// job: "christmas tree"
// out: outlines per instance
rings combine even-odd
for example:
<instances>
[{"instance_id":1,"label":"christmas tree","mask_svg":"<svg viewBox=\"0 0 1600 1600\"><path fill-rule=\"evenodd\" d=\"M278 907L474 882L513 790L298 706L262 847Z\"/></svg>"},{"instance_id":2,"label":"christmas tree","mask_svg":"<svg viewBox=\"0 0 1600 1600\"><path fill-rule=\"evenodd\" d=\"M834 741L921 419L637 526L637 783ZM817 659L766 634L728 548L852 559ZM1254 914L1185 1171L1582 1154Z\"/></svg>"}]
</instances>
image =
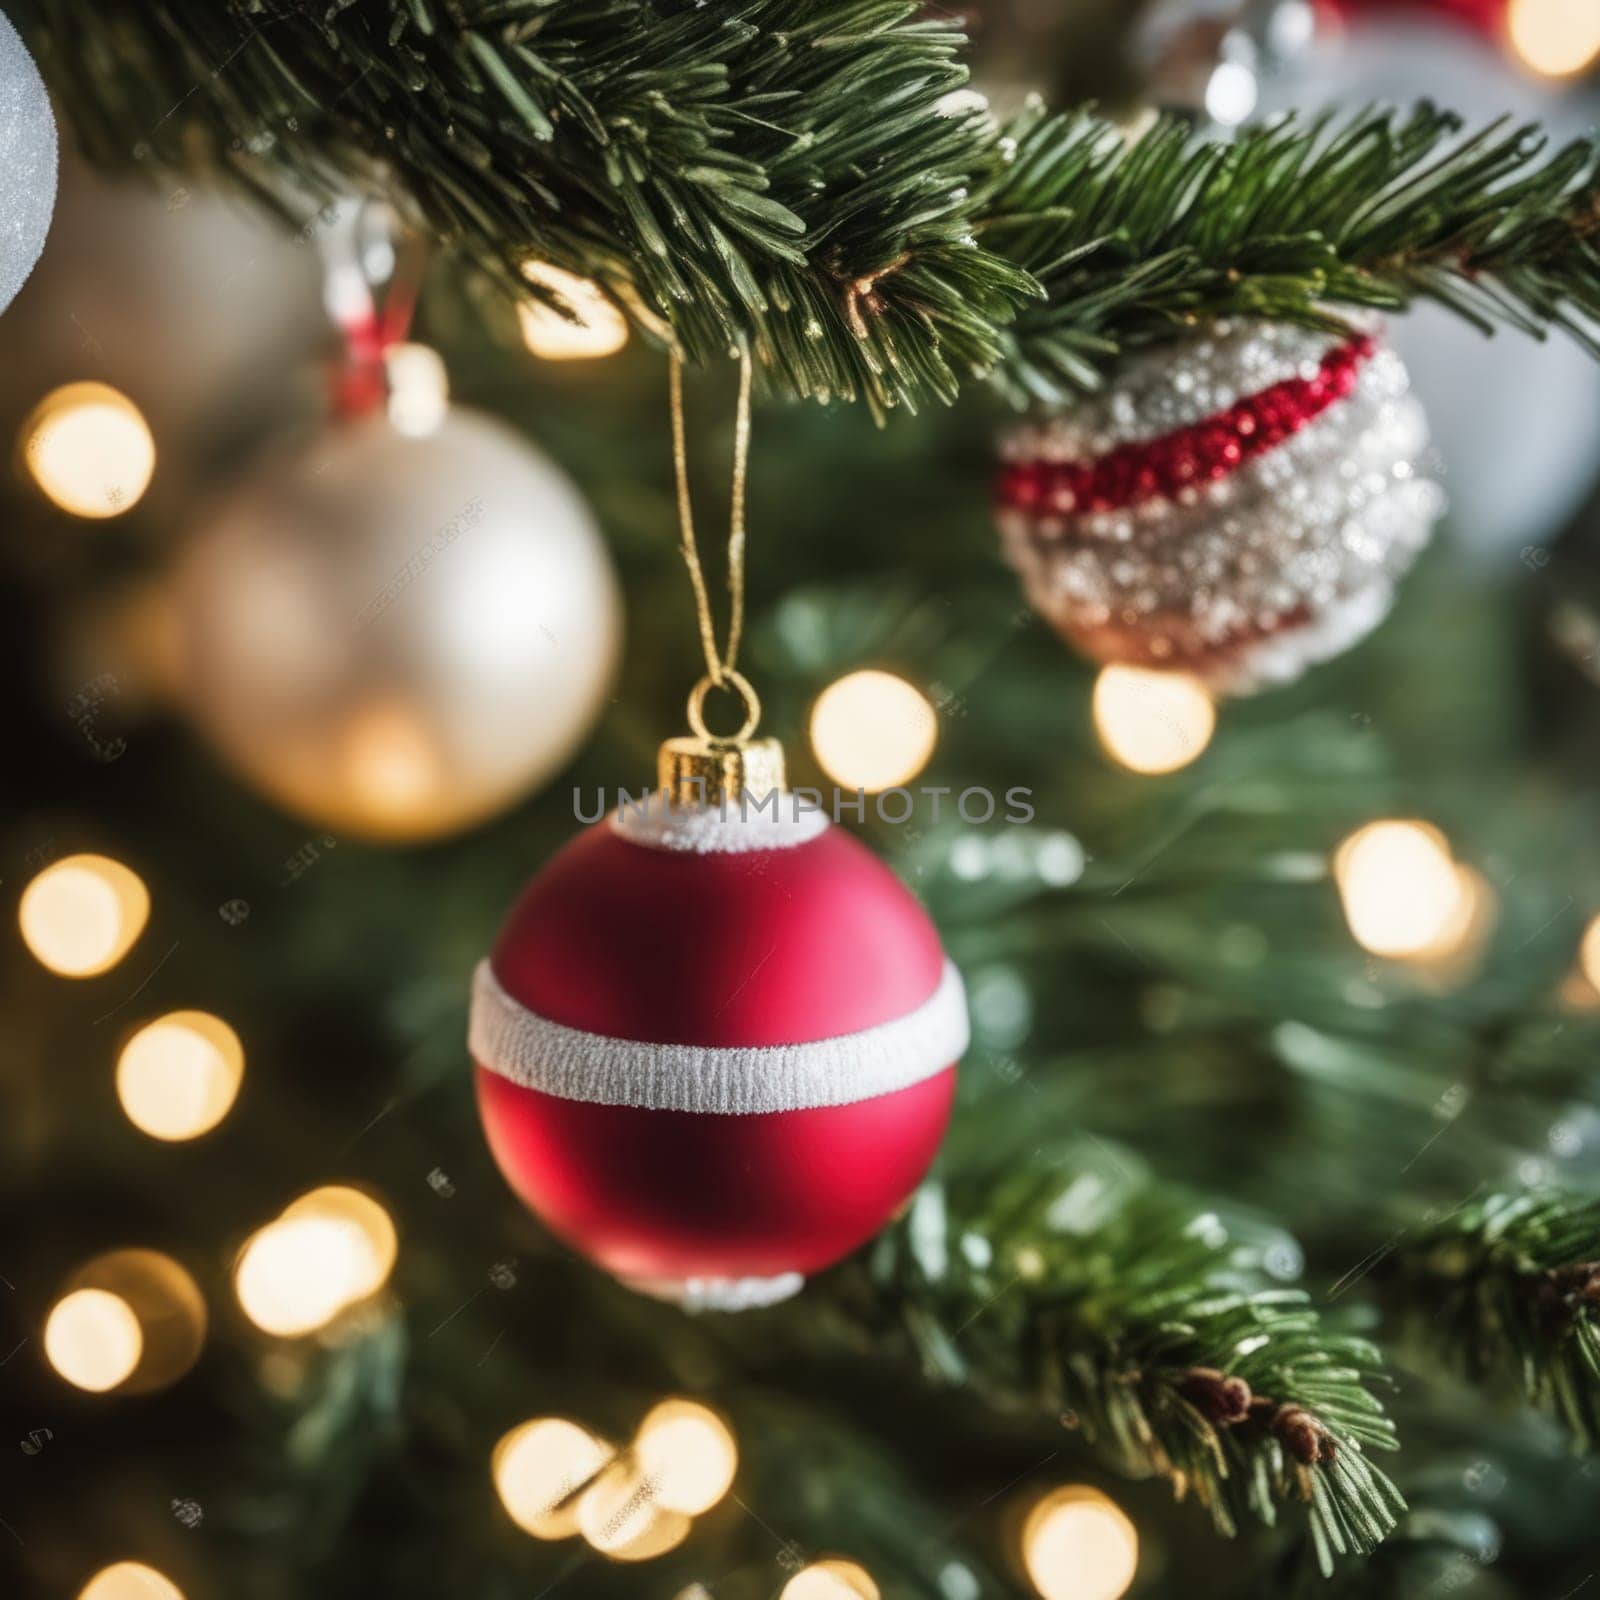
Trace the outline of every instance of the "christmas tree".
<instances>
[{"instance_id":1,"label":"christmas tree","mask_svg":"<svg viewBox=\"0 0 1600 1600\"><path fill-rule=\"evenodd\" d=\"M0 40L11 228L0 264L1 369L16 465L3 491L12 734L0 1362L17 1449L0 1494L0 1545L18 1594L159 1597L635 1595L665 1600L1575 1593L1592 1577L1600 1412L1600 884L1589 733L1599 634L1587 513L1567 509L1487 561L1461 535L1449 441L1427 442L1424 353L1398 347L1419 305L1481 336L1600 352L1600 143L1489 113L1294 93L1295 113L1249 117L1299 7L987 6L967 25L900 0L350 0L334 4L24 0ZM1600 46L1582 6L1441 6L1422 36L1576 75ZM1593 468L1587 370L1574 393L1502 383L1531 441L1493 440L1497 476L1576 417L1575 479Z\"/></svg>"}]
</instances>

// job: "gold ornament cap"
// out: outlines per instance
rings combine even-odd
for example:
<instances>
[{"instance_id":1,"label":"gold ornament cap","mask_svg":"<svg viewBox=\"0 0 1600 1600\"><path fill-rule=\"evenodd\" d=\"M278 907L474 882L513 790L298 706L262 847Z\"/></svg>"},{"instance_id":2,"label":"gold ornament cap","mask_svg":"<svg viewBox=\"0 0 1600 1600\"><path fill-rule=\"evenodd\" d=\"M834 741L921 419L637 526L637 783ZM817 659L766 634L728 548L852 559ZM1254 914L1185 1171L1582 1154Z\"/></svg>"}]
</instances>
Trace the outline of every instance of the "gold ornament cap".
<instances>
[{"instance_id":1,"label":"gold ornament cap","mask_svg":"<svg viewBox=\"0 0 1600 1600\"><path fill-rule=\"evenodd\" d=\"M736 803L747 793L756 803L786 786L783 748L776 739L752 737L760 716L760 700L746 678L734 669L725 668L720 686L709 675L698 681L688 701L688 720L694 733L665 740L658 750L658 787L672 807L700 807ZM724 738L711 734L703 720L704 697L711 687L729 688L745 702L745 720L737 732Z\"/></svg>"}]
</instances>

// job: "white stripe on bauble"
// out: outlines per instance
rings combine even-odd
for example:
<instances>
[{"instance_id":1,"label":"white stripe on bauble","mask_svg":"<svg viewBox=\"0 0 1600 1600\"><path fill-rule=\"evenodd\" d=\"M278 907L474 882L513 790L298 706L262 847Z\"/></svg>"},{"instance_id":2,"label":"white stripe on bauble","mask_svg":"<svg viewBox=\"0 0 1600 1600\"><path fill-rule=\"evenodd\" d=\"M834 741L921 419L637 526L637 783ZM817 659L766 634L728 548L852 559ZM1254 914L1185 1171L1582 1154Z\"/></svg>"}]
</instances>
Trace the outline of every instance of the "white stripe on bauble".
<instances>
[{"instance_id":1,"label":"white stripe on bauble","mask_svg":"<svg viewBox=\"0 0 1600 1600\"><path fill-rule=\"evenodd\" d=\"M745 795L716 804L684 806L673 803L666 791L656 790L639 801L621 804L609 817L613 830L633 843L654 849L701 854L738 853L795 847L814 840L829 827L829 817L815 805L791 791L772 791L760 797Z\"/></svg>"},{"instance_id":2,"label":"white stripe on bauble","mask_svg":"<svg viewBox=\"0 0 1600 1600\"><path fill-rule=\"evenodd\" d=\"M733 1115L777 1112L858 1102L906 1088L956 1064L969 1042L969 1025L962 979L949 961L931 998L905 1016L859 1031L810 1042L744 1047L723 1047L631 1041L572 1028L540 1016L506 993L486 959L476 969L469 1027L469 1051L480 1065L517 1084L565 1099L620 1106Z\"/></svg>"}]
</instances>

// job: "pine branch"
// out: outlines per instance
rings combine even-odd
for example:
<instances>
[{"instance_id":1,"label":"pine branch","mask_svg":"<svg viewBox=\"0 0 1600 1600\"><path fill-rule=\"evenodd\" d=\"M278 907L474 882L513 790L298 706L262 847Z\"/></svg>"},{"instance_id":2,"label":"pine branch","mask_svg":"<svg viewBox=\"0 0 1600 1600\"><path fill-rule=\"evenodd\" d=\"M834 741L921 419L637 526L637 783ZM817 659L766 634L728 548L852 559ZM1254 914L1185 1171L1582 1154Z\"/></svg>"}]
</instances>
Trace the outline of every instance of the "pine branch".
<instances>
[{"instance_id":1,"label":"pine branch","mask_svg":"<svg viewBox=\"0 0 1600 1600\"><path fill-rule=\"evenodd\" d=\"M1400 309L1420 298L1433 299L1487 331L1504 322L1536 335L1561 326L1600 355L1600 340L1578 317L1600 318L1600 140L1574 141L1541 163L1545 142L1536 128L1498 121L1464 138L1460 118L1424 104L1407 114L1371 109L1344 118L1283 119L1246 131L1234 145L1198 143L1179 118L1161 119L1132 143L1091 115L1052 116L1034 106L1008 131L1010 161L982 198L985 243L998 243L1045 284L1049 303L1022 311L1000 379L1014 400L1058 401L1098 381L1109 358L1182 331L1200 319L1244 315L1338 327L1335 307Z\"/></svg>"},{"instance_id":2,"label":"pine branch","mask_svg":"<svg viewBox=\"0 0 1600 1600\"><path fill-rule=\"evenodd\" d=\"M201 155L288 197L383 184L434 234L461 249L521 295L520 265L530 254L604 281L649 328L670 331L697 361L749 340L776 388L802 396L864 398L876 407L955 394L960 380L998 359L1002 328L1037 287L1014 263L973 245L970 178L990 137L981 119L939 117L935 102L966 80L959 30L944 22L917 22L908 0L751 0L737 6L622 0L401 0L316 7L169 0L108 15L83 0L34 0L31 31L42 63L97 159L175 163Z\"/></svg>"},{"instance_id":3,"label":"pine branch","mask_svg":"<svg viewBox=\"0 0 1600 1600\"><path fill-rule=\"evenodd\" d=\"M321 7L284 0L168 0L109 12L84 0L26 0L19 17L89 153L108 163L225 168L239 184L299 216L338 189L387 190L421 226L524 295L520 264L532 255L604 281L643 327L705 362L746 341L779 393L866 401L874 411L953 396L964 381L992 377L1012 399L1058 401L1100 380L1119 354L1215 316L1250 314L1328 325L1339 307L1399 307L1426 296L1479 323L1566 328L1595 345L1576 319L1600 314L1600 185L1595 144L1573 144L1542 163L1535 132L1497 124L1453 146L1457 119L1433 110L1261 128L1232 144L1203 143L1169 120L1132 142L1093 115L1031 112L1003 132L985 114L940 115L940 100L966 79L960 30L903 0L747 0L733 7L656 0L355 0Z\"/></svg>"},{"instance_id":4,"label":"pine branch","mask_svg":"<svg viewBox=\"0 0 1600 1600\"><path fill-rule=\"evenodd\" d=\"M1600 1202L1549 1191L1495 1194L1473 1201L1408 1240L1392 1257L1383 1278L1401 1307L1471 1380L1519 1397L1556 1415L1584 1451L1600 1448Z\"/></svg>"},{"instance_id":5,"label":"pine branch","mask_svg":"<svg viewBox=\"0 0 1600 1600\"><path fill-rule=\"evenodd\" d=\"M1319 1563L1329 1571L1337 1554L1371 1551L1393 1526L1404 1502L1367 1452L1397 1448L1393 1426L1369 1387L1379 1363L1371 1344L1326 1328L1302 1291L1271 1285L1257 1246L1232 1238L1219 1218L1100 1144L1039 1153L999 1179L924 1189L907 1221L879 1243L855 1313L873 1334L903 1341L934 1381L973 1387L996 1405L1046 1410L1106 1450L1129 1474L1165 1476L1180 1497L1192 1492L1222 1534L1232 1537L1248 1514L1271 1526L1283 1501L1307 1502Z\"/></svg>"}]
</instances>

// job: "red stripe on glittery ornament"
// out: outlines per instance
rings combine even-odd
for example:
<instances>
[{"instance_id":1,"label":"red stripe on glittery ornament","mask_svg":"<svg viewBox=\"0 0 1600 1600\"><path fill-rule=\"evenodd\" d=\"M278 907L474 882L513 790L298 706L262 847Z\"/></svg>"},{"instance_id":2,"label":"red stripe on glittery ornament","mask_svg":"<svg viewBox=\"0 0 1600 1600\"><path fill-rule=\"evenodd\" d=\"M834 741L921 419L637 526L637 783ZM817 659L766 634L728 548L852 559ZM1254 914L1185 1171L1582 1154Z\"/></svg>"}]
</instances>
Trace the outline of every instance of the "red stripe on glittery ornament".
<instances>
[{"instance_id":1,"label":"red stripe on glittery ornament","mask_svg":"<svg viewBox=\"0 0 1600 1600\"><path fill-rule=\"evenodd\" d=\"M1334 347L1322 357L1315 377L1288 379L1241 399L1227 409L1168 434L1115 447L1097 459L1075 462L1025 461L1006 464L999 477L996 496L1001 507L1036 514L1076 515L1113 511L1156 499L1174 500L1182 491L1220 480L1283 443L1354 391L1361 367L1376 351L1376 340L1360 334Z\"/></svg>"}]
</instances>

